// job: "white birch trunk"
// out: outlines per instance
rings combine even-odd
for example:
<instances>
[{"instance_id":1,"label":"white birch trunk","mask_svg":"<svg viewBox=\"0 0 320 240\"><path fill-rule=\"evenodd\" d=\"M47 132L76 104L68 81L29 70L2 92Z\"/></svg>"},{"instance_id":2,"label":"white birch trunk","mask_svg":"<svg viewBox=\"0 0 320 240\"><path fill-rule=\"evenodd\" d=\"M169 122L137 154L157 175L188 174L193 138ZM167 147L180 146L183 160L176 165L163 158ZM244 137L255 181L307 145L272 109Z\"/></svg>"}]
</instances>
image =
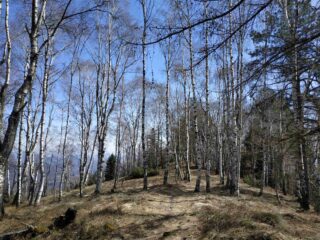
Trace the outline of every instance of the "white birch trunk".
<instances>
[{"instance_id":1,"label":"white birch trunk","mask_svg":"<svg viewBox=\"0 0 320 240\"><path fill-rule=\"evenodd\" d=\"M63 144L62 149L62 166L60 178L59 189L59 195L58 200L60 201L62 200L63 190L64 184L63 184L65 176L66 167L67 162L66 157L66 148L67 140L69 132L69 125L70 113L71 97L73 85L73 75L74 73L72 69L70 85L68 91L68 98L67 109L66 124L65 128Z\"/></svg>"}]
</instances>

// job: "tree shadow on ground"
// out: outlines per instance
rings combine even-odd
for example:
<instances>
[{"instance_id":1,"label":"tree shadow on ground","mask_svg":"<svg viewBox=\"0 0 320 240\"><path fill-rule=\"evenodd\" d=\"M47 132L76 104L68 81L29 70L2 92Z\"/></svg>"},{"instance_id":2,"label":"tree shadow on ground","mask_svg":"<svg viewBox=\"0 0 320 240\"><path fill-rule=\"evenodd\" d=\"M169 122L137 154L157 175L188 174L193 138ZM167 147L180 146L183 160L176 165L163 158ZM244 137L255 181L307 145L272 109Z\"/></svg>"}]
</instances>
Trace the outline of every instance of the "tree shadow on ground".
<instances>
[{"instance_id":1,"label":"tree shadow on ground","mask_svg":"<svg viewBox=\"0 0 320 240\"><path fill-rule=\"evenodd\" d=\"M274 205L279 206L279 202L278 202L276 194L268 193L270 192L265 192L261 195L260 196L259 192L254 189L246 188L247 189L242 189L240 190L240 194L248 195L257 199L260 201L271 203ZM292 203L296 203L296 200L292 199L286 199L284 196L280 195L279 194L279 198L281 202Z\"/></svg>"},{"instance_id":2,"label":"tree shadow on ground","mask_svg":"<svg viewBox=\"0 0 320 240\"><path fill-rule=\"evenodd\" d=\"M144 221L130 224L122 228L121 231L123 233L129 234L132 239L136 239L146 237L150 231L156 230L162 228L160 227L164 227L163 224L173 220L173 221L184 216L183 214L179 215L158 215L150 219L145 219ZM170 232L173 232L177 231L180 229L175 229Z\"/></svg>"},{"instance_id":3,"label":"tree shadow on ground","mask_svg":"<svg viewBox=\"0 0 320 240\"><path fill-rule=\"evenodd\" d=\"M177 184L169 184L165 185L154 185L149 188L149 192L158 194L165 195L172 197L191 197L195 195L196 194L192 191L189 191L185 189Z\"/></svg>"}]
</instances>

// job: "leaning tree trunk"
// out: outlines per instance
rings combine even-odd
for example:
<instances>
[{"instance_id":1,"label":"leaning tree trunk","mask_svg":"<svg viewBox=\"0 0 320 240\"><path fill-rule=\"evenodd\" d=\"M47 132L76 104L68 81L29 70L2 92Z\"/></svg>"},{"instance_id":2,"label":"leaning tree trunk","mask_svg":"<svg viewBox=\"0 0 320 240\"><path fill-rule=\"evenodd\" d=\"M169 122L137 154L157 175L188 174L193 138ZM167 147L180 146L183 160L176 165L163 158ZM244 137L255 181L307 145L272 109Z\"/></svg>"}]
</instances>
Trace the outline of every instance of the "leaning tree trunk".
<instances>
[{"instance_id":1,"label":"leaning tree trunk","mask_svg":"<svg viewBox=\"0 0 320 240\"><path fill-rule=\"evenodd\" d=\"M30 91L32 87L33 81L36 71L38 59L38 31L43 19L43 15L45 10L46 1L43 1L43 5L39 14L38 13L38 1L32 1L32 13L31 17L32 19L31 28L29 36L30 40L30 53L29 66L28 73L22 84L17 91L14 98L12 111L9 116L8 121L7 128L5 132L4 138L0 145L0 175L4 174L4 170L7 164L8 159L12 151L19 123L21 112L24 106L24 101L26 96ZM4 215L3 201L3 196L2 192L3 188L3 177L0 177L0 192L0 218Z\"/></svg>"},{"instance_id":2,"label":"leaning tree trunk","mask_svg":"<svg viewBox=\"0 0 320 240\"><path fill-rule=\"evenodd\" d=\"M3 117L5 109L5 99L10 80L11 62L11 44L9 28L9 0L6 0L5 21L6 43L5 48L7 48L3 51L7 52L6 61L6 71L5 82L3 86L1 86L0 99L0 137L2 137L3 131ZM4 214L4 209L3 196L5 180L5 171L7 163L8 158L10 154L10 153L3 156L0 151L0 217L1 219ZM0 14L1 16L2 4L2 0L0 3ZM12 143L12 148L13 146L14 143ZM14 139L10 140L14 141Z\"/></svg>"},{"instance_id":3,"label":"leaning tree trunk","mask_svg":"<svg viewBox=\"0 0 320 240\"><path fill-rule=\"evenodd\" d=\"M2 139L3 131L3 119L5 110L6 98L11 76L11 48L12 50L10 34L9 21L9 0L6 0L5 17L5 24L6 42L4 52L3 63L6 63L5 83L1 86L0 91L0 136Z\"/></svg>"},{"instance_id":4,"label":"leaning tree trunk","mask_svg":"<svg viewBox=\"0 0 320 240\"><path fill-rule=\"evenodd\" d=\"M91 150L91 152L89 162L87 165L88 165L84 171L83 184L83 186L87 186L86 185L88 181L89 171L92 165L93 159L93 157L95 150L96 143L98 136L96 132L94 140Z\"/></svg>"}]
</instances>

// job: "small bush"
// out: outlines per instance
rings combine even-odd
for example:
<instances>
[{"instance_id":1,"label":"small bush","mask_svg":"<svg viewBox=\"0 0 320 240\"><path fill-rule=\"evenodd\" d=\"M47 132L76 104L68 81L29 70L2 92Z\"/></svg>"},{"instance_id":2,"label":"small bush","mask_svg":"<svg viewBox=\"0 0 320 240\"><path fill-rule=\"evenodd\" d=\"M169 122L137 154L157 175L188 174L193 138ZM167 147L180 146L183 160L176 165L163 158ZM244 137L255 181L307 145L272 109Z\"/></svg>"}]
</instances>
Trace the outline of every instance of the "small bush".
<instances>
[{"instance_id":1,"label":"small bush","mask_svg":"<svg viewBox=\"0 0 320 240\"><path fill-rule=\"evenodd\" d=\"M78 238L54 238L57 239L77 239L81 240L94 239L125 239L118 232L118 226L114 221L109 219L110 220L105 220L106 222L100 225L101 224L93 223L89 224L83 223L80 225L78 225L78 229L80 229Z\"/></svg>"},{"instance_id":2,"label":"small bush","mask_svg":"<svg viewBox=\"0 0 320 240\"><path fill-rule=\"evenodd\" d=\"M246 175L246 177L245 175L243 179L244 183L245 183L249 185L254 187L258 187L258 185L256 181L254 181L254 177L253 179L252 175Z\"/></svg>"},{"instance_id":3,"label":"small bush","mask_svg":"<svg viewBox=\"0 0 320 240\"><path fill-rule=\"evenodd\" d=\"M48 227L43 225L39 225L34 228L34 232L37 234L41 234L45 233L49 231Z\"/></svg>"},{"instance_id":4,"label":"small bush","mask_svg":"<svg viewBox=\"0 0 320 240\"><path fill-rule=\"evenodd\" d=\"M148 176L152 176L150 177L155 176L159 175L159 171L156 169L149 169L148 172Z\"/></svg>"},{"instance_id":5,"label":"small bush","mask_svg":"<svg viewBox=\"0 0 320 240\"><path fill-rule=\"evenodd\" d=\"M111 223L109 223L107 222L104 226L105 230L108 232L112 232L116 230L116 226Z\"/></svg>"},{"instance_id":6,"label":"small bush","mask_svg":"<svg viewBox=\"0 0 320 240\"><path fill-rule=\"evenodd\" d=\"M208 208L206 211L201 214L202 226L203 226L202 231L204 233L208 234L208 233L213 231L220 234L220 233L224 233L230 229L243 228L247 229L248 231L256 229L256 226L254 222L250 219L249 214L240 212L236 212L232 213L229 211L224 211L216 210Z\"/></svg>"},{"instance_id":7,"label":"small bush","mask_svg":"<svg viewBox=\"0 0 320 240\"><path fill-rule=\"evenodd\" d=\"M257 228L253 221L249 219L244 219L240 221L240 225L246 228L246 229L250 229L253 230Z\"/></svg>"},{"instance_id":8,"label":"small bush","mask_svg":"<svg viewBox=\"0 0 320 240\"><path fill-rule=\"evenodd\" d=\"M320 213L320 200L318 200L315 204L314 208L317 213Z\"/></svg>"},{"instance_id":9,"label":"small bush","mask_svg":"<svg viewBox=\"0 0 320 240\"><path fill-rule=\"evenodd\" d=\"M320 194L318 189L318 192L315 193L314 196L315 194L314 199L314 210L318 213L320 213Z\"/></svg>"},{"instance_id":10,"label":"small bush","mask_svg":"<svg viewBox=\"0 0 320 240\"><path fill-rule=\"evenodd\" d=\"M135 167L137 168L132 169L130 176L130 178L135 179L139 178L143 178L144 174L143 168L139 167Z\"/></svg>"},{"instance_id":11,"label":"small bush","mask_svg":"<svg viewBox=\"0 0 320 240\"><path fill-rule=\"evenodd\" d=\"M258 213L254 213L252 217L255 220L259 222L267 224L274 227L279 225L281 223L281 219L280 215L276 214L268 213L264 212L260 212Z\"/></svg>"},{"instance_id":12,"label":"small bush","mask_svg":"<svg viewBox=\"0 0 320 240\"><path fill-rule=\"evenodd\" d=\"M96 179L96 173L94 174L90 174L88 175L87 186L90 186L95 184L96 182L97 177Z\"/></svg>"},{"instance_id":13,"label":"small bush","mask_svg":"<svg viewBox=\"0 0 320 240\"><path fill-rule=\"evenodd\" d=\"M144 169L141 167L137 167L135 168L131 171L130 178L131 179L143 178L144 176ZM159 175L159 171L156 169L148 169L148 176L155 176Z\"/></svg>"},{"instance_id":14,"label":"small bush","mask_svg":"<svg viewBox=\"0 0 320 240\"><path fill-rule=\"evenodd\" d=\"M169 237L171 234L171 232L164 232L163 235L163 237Z\"/></svg>"},{"instance_id":15,"label":"small bush","mask_svg":"<svg viewBox=\"0 0 320 240\"><path fill-rule=\"evenodd\" d=\"M211 211L206 213L206 214L202 216L203 222L203 227L202 232L207 233L213 230L217 232L224 232L229 229L239 227L240 222L235 218L231 216L227 213L225 212Z\"/></svg>"},{"instance_id":16,"label":"small bush","mask_svg":"<svg viewBox=\"0 0 320 240\"><path fill-rule=\"evenodd\" d=\"M272 240L272 238L270 234L262 232L257 232L259 233L254 233L246 237L248 238L245 239L250 240Z\"/></svg>"}]
</instances>

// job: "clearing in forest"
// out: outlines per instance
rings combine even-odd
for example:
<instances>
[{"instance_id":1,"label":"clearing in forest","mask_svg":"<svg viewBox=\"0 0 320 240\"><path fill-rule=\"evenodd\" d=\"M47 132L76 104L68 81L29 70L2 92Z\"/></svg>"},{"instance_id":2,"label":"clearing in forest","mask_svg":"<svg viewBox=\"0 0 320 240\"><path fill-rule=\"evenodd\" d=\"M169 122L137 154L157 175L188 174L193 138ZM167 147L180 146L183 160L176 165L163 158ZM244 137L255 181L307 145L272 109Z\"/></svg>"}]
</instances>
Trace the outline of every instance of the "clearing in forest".
<instances>
[{"instance_id":1,"label":"clearing in forest","mask_svg":"<svg viewBox=\"0 0 320 240\"><path fill-rule=\"evenodd\" d=\"M320 216L313 211L305 212L300 211L294 197L280 195L282 205L278 204L273 189L267 188L263 196L258 197L258 189L241 183L241 194L240 198L228 196L228 191L218 184L218 178L214 175L211 193L205 193L204 187L200 193L193 193L195 177L190 182L173 182L174 177L170 176L170 185L162 186L162 176L149 177L149 188L148 192L142 191L142 179L128 180L119 185L117 192L109 193L113 182L104 182L103 187L103 194L97 196L93 194L93 187L87 187L85 197L81 199L78 195L78 189L65 194L62 202L56 202L52 196L46 197L40 207L31 207L24 205L18 209L11 207L7 207L7 217L0 223L0 234L25 228L27 224L35 227L38 234L34 239L320 239ZM78 210L75 221L63 229L48 229L54 219L66 211L69 206Z\"/></svg>"}]
</instances>

